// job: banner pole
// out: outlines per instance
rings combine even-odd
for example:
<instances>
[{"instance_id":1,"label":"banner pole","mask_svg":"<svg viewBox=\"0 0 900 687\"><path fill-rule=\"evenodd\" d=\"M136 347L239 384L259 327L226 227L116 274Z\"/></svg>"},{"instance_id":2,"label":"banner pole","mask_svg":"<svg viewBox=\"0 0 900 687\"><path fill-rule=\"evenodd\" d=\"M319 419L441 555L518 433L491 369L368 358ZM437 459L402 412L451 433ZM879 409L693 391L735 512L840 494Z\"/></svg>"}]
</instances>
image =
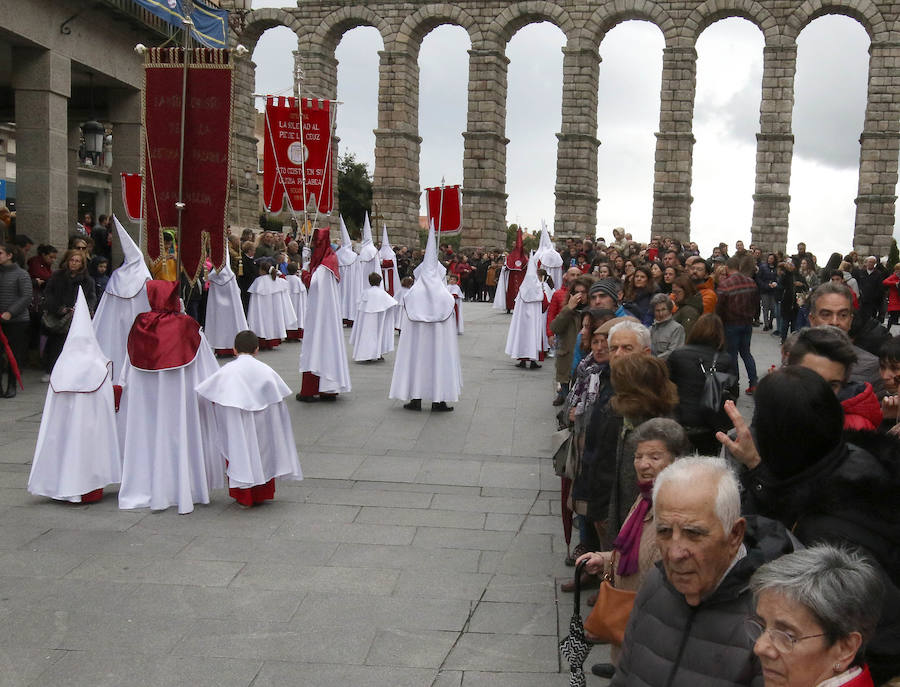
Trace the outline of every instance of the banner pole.
<instances>
[{"instance_id":1,"label":"banner pole","mask_svg":"<svg viewBox=\"0 0 900 687\"><path fill-rule=\"evenodd\" d=\"M178 199L176 206L178 215L176 235L176 283L180 283L181 273L181 263L183 211L186 207L183 198L183 175L185 140L186 108L187 85L190 56L190 49L191 37L190 28L193 24L191 17L186 15L183 19L184 29L184 60L180 122L179 168L178 191Z\"/></svg>"},{"instance_id":2,"label":"banner pole","mask_svg":"<svg viewBox=\"0 0 900 687\"><path fill-rule=\"evenodd\" d=\"M440 237L442 222L442 214L444 197L445 181L445 177L442 176L441 183L441 191L439 207L438 225L437 236L437 246L439 250L440 244Z\"/></svg>"}]
</instances>

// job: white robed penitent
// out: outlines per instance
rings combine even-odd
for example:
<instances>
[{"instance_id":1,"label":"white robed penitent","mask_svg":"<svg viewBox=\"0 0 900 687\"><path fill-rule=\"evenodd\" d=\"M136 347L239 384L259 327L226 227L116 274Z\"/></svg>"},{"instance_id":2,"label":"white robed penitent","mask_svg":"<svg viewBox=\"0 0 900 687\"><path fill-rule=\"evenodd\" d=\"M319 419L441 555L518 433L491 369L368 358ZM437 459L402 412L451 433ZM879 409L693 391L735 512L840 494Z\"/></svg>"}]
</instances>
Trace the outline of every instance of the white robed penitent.
<instances>
[{"instance_id":1,"label":"white robed penitent","mask_svg":"<svg viewBox=\"0 0 900 687\"><path fill-rule=\"evenodd\" d=\"M301 373L309 372L319 377L318 391L326 393L343 393L352 390L343 334L341 312L341 299L336 276L325 264L310 262L313 270L308 291L306 318L299 367ZM327 229L319 228L317 232L327 240Z\"/></svg>"},{"instance_id":2,"label":"white robed penitent","mask_svg":"<svg viewBox=\"0 0 900 687\"><path fill-rule=\"evenodd\" d=\"M214 442L220 463L227 461L226 473L231 488L249 488L277 478L302 480L302 473L289 413L283 399L293 392L275 371L249 354L242 354L198 385L195 391L213 405L215 424Z\"/></svg>"},{"instance_id":3,"label":"white robed penitent","mask_svg":"<svg viewBox=\"0 0 900 687\"><path fill-rule=\"evenodd\" d=\"M538 266L546 271L552 280L554 289L558 289L562 287L563 262L562 256L555 249L552 244L546 223L542 220L542 227L538 250L533 254L540 264Z\"/></svg>"},{"instance_id":4,"label":"white robed penitent","mask_svg":"<svg viewBox=\"0 0 900 687\"><path fill-rule=\"evenodd\" d=\"M380 260L379 252L374 243L368 214L366 212L362 233L359 256L359 269L361 290L365 289L368 284L368 277L371 272L381 273Z\"/></svg>"},{"instance_id":5,"label":"white robed penitent","mask_svg":"<svg viewBox=\"0 0 900 687\"><path fill-rule=\"evenodd\" d=\"M123 509L148 508L159 510L175 505L180 513L191 513L195 503L209 503L210 490L224 487L224 467L209 439L212 435L212 407L194 391L200 383L220 369L202 331L191 358L144 368L133 366L130 354L118 382L123 386L118 423L120 444L122 448L122 478L119 493L119 507ZM153 315L163 319L178 314L177 284L168 282L150 281L148 286ZM165 356L167 348L175 348L171 339L153 343ZM165 300L165 310L154 303ZM164 291L164 296L156 296L156 290Z\"/></svg>"},{"instance_id":6,"label":"white robed penitent","mask_svg":"<svg viewBox=\"0 0 900 687\"><path fill-rule=\"evenodd\" d=\"M209 288L204 331L211 347L215 350L232 349L236 334L248 329L248 323L242 305L240 292L227 255L221 271L213 269L209 273Z\"/></svg>"},{"instance_id":7,"label":"white robed penitent","mask_svg":"<svg viewBox=\"0 0 900 687\"><path fill-rule=\"evenodd\" d=\"M121 480L121 458L116 422L111 360L101 349L91 325L91 318L84 294L79 286L73 317L65 344L51 374L27 488L30 493L79 503L83 495Z\"/></svg>"},{"instance_id":8,"label":"white robed penitent","mask_svg":"<svg viewBox=\"0 0 900 687\"><path fill-rule=\"evenodd\" d=\"M353 361L377 360L385 354L394 350L395 310L398 306L398 302L379 285L369 287L363 291L350 337L350 343L353 348Z\"/></svg>"},{"instance_id":9,"label":"white robed penitent","mask_svg":"<svg viewBox=\"0 0 900 687\"><path fill-rule=\"evenodd\" d=\"M145 283L152 278L140 249L131 238L119 221L113 216L114 225L124 254L124 263L112 272L105 291L101 298L92 323L100 348L113 363L113 380L117 379L123 368L126 357L126 343L127 337L136 316L150 310Z\"/></svg>"},{"instance_id":10,"label":"white robed penitent","mask_svg":"<svg viewBox=\"0 0 900 687\"><path fill-rule=\"evenodd\" d=\"M516 298L516 303L510 323L505 350L506 354L515 359L529 359L535 361L539 359L541 352L547 350L547 339L543 306L545 297L544 289L537 275L537 261L533 258L529 260L525 275Z\"/></svg>"},{"instance_id":11,"label":"white robed penitent","mask_svg":"<svg viewBox=\"0 0 900 687\"><path fill-rule=\"evenodd\" d=\"M338 286L340 295L340 311L342 320L352 321L355 316L356 310L363 287L363 281L361 275L361 267L359 261L359 256L353 249L351 240L343 218L340 216L341 245L336 252L339 268L340 281Z\"/></svg>"},{"instance_id":12,"label":"white robed penitent","mask_svg":"<svg viewBox=\"0 0 900 687\"><path fill-rule=\"evenodd\" d=\"M438 261L433 225L429 232L424 259L414 272L416 281L404 298L402 328L397 349L389 397L406 401L417 398L439 402L458 401L462 380L453 299L444 282L446 270Z\"/></svg>"},{"instance_id":13,"label":"white robed penitent","mask_svg":"<svg viewBox=\"0 0 900 687\"><path fill-rule=\"evenodd\" d=\"M399 293L400 285L400 281L396 255L389 241L386 224L383 224L383 231L381 245L379 249L379 256L381 264L381 271L383 279L382 285L385 291L395 298Z\"/></svg>"},{"instance_id":14,"label":"white robed penitent","mask_svg":"<svg viewBox=\"0 0 900 687\"><path fill-rule=\"evenodd\" d=\"M297 315L291 300L286 280L278 277L274 279L269 275L261 275L255 279L249 288L250 298L247 319L248 326L262 340L280 340L286 338L288 329L296 329Z\"/></svg>"},{"instance_id":15,"label":"white robed penitent","mask_svg":"<svg viewBox=\"0 0 900 687\"><path fill-rule=\"evenodd\" d=\"M457 327L457 334L464 334L464 316L463 309L464 295L459 285L457 284L447 284L446 288L454 298L454 303L455 319Z\"/></svg>"},{"instance_id":16,"label":"white robed penitent","mask_svg":"<svg viewBox=\"0 0 900 687\"><path fill-rule=\"evenodd\" d=\"M286 278L289 296L295 312L297 329L303 330L304 326L308 294L307 289L299 275L289 275Z\"/></svg>"}]
</instances>

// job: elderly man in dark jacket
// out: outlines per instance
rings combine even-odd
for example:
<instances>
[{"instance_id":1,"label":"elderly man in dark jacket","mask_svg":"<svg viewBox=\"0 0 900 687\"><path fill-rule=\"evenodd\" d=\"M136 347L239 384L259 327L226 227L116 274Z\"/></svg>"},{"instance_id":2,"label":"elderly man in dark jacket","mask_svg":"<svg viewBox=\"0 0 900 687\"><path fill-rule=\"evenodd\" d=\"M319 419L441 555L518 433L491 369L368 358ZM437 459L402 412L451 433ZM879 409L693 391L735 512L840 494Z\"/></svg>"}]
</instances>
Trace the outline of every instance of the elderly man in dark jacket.
<instances>
[{"instance_id":1,"label":"elderly man in dark jacket","mask_svg":"<svg viewBox=\"0 0 900 687\"><path fill-rule=\"evenodd\" d=\"M794 550L790 537L782 524L763 518L741 518L738 481L725 460L709 458L684 458L665 469L655 480L653 498L657 537L662 561L649 575L638 593L626 631L622 654L612 682L613 687L706 687L763 686L760 663L753 653L753 644L743 627L755 604L747 587L751 576L762 564Z\"/></svg>"}]
</instances>

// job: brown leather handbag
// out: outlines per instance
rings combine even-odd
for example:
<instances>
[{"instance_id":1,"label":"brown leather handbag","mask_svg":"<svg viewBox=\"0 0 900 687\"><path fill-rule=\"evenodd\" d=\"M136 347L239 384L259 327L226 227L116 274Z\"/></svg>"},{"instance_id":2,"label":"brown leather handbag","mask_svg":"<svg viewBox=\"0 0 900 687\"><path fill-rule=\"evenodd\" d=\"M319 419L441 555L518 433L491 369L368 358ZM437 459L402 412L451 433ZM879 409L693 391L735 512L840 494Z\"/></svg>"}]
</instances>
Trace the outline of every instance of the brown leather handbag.
<instances>
[{"instance_id":1,"label":"brown leather handbag","mask_svg":"<svg viewBox=\"0 0 900 687\"><path fill-rule=\"evenodd\" d=\"M626 626L636 597L636 592L617 589L611 584L608 574L599 587L596 601L590 614L584 621L584 627L588 640L594 643L609 643L619 645L623 643Z\"/></svg>"}]
</instances>

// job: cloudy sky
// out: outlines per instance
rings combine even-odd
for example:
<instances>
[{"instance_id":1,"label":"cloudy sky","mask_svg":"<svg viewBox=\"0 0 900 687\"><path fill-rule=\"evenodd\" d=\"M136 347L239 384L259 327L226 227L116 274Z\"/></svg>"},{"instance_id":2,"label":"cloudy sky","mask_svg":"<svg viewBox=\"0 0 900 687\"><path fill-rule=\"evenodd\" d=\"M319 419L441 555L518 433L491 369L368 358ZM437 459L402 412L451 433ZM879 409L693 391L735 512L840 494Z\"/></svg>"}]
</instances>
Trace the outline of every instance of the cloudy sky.
<instances>
[{"instance_id":1,"label":"cloudy sky","mask_svg":"<svg viewBox=\"0 0 900 687\"><path fill-rule=\"evenodd\" d=\"M789 247L802 239L824 261L832 251L850 250L858 176L859 137L864 119L869 39L862 27L847 17L825 16L811 23L799 36L793 127L795 142L792 172ZM745 19L726 19L709 26L698 41L697 89L694 118L692 237L706 253L720 240L749 242L762 69L763 35ZM652 208L653 160L658 125L663 38L659 30L648 22L627 21L610 32L601 45L598 121L599 161L597 232L610 239L612 227L623 226L639 240L648 240ZM538 229L542 219L553 224L557 133L560 129L561 75L564 34L552 24L527 25L508 43L507 160L507 221ZM424 40L419 56L420 78L419 131L421 138L420 186L462 183L463 133L466 123L469 38L460 27L444 26L433 30ZM338 48L338 129L342 150L352 152L372 170L374 163L374 129L377 125L377 51L384 47L376 29L361 27L346 33ZM256 93L291 94L291 51L296 44L291 30L280 28L266 31L252 55L257 65ZM295 6L294 0L253 0L253 7Z\"/></svg>"}]
</instances>

